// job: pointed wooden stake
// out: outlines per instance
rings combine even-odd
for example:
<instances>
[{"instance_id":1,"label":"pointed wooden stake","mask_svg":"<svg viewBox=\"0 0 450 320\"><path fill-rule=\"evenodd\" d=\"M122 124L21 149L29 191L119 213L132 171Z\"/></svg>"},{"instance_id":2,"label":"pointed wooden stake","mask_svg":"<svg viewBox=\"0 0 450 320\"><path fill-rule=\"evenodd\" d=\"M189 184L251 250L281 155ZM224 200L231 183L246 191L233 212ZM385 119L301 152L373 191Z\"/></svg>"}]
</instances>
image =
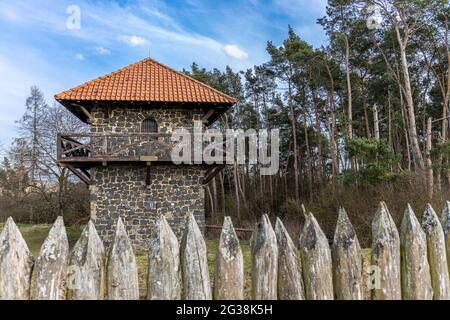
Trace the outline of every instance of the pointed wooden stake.
<instances>
[{"instance_id":1,"label":"pointed wooden stake","mask_svg":"<svg viewBox=\"0 0 450 320\"><path fill-rule=\"evenodd\" d=\"M434 292L434 300L450 300L450 283L447 258L446 252L444 232L438 217L430 204L428 204L425 210L422 223L423 228L426 234L428 250L428 258L431 274L432 283Z\"/></svg>"},{"instance_id":2,"label":"pointed wooden stake","mask_svg":"<svg viewBox=\"0 0 450 320\"><path fill-rule=\"evenodd\" d=\"M150 240L149 254L148 281L148 287L147 300L179 300L181 297L180 259L179 250L179 246L177 238L173 232L164 216L160 216L156 224L156 231Z\"/></svg>"},{"instance_id":3,"label":"pointed wooden stake","mask_svg":"<svg viewBox=\"0 0 450 320\"><path fill-rule=\"evenodd\" d=\"M445 238L446 246L447 260L449 271L450 273L450 201L446 201L442 214L441 221Z\"/></svg>"},{"instance_id":4,"label":"pointed wooden stake","mask_svg":"<svg viewBox=\"0 0 450 320\"><path fill-rule=\"evenodd\" d=\"M252 300L277 300L277 295L278 250L278 249L276 236L269 219L268 215L263 215L252 235L251 241L252 261Z\"/></svg>"},{"instance_id":5,"label":"pointed wooden stake","mask_svg":"<svg viewBox=\"0 0 450 320\"><path fill-rule=\"evenodd\" d=\"M326 237L312 213L310 213L305 223L300 239L300 251L302 259L303 275L305 283L305 288L306 298L309 300L334 300L333 290L332 269L332 260L330 248Z\"/></svg>"},{"instance_id":6,"label":"pointed wooden stake","mask_svg":"<svg viewBox=\"0 0 450 320\"><path fill-rule=\"evenodd\" d=\"M105 251L101 239L100 239L93 223L89 221L76 244L70 257L68 271L67 281L68 299L75 300L100 300L104 299L105 285L105 277L104 273L105 263Z\"/></svg>"},{"instance_id":7,"label":"pointed wooden stake","mask_svg":"<svg viewBox=\"0 0 450 320\"><path fill-rule=\"evenodd\" d=\"M244 270L243 257L238 237L235 231L230 217L225 217L218 248L216 256L215 285L214 283L214 298L217 300L244 300Z\"/></svg>"},{"instance_id":8,"label":"pointed wooden stake","mask_svg":"<svg viewBox=\"0 0 450 320\"><path fill-rule=\"evenodd\" d=\"M445 236L447 237L450 233L450 201L446 201L444 208L442 212L441 222Z\"/></svg>"},{"instance_id":9,"label":"pointed wooden stake","mask_svg":"<svg viewBox=\"0 0 450 320\"><path fill-rule=\"evenodd\" d=\"M375 289L374 299L378 300L401 300L401 275L400 242L398 231L385 203L381 202L372 224L372 264L378 268L379 279L376 282L381 286Z\"/></svg>"},{"instance_id":10,"label":"pointed wooden stake","mask_svg":"<svg viewBox=\"0 0 450 320\"><path fill-rule=\"evenodd\" d=\"M430 270L427 257L427 243L426 236L421 227L409 203L405 212L401 227L401 261L402 283L402 295L404 300L431 300L433 297L433 290L431 284L431 279Z\"/></svg>"},{"instance_id":11,"label":"pointed wooden stake","mask_svg":"<svg viewBox=\"0 0 450 320\"><path fill-rule=\"evenodd\" d=\"M34 290L33 298L37 300L61 300L65 299L65 289L66 275L69 256L69 245L64 222L62 217L58 217L42 246L35 266L36 282Z\"/></svg>"},{"instance_id":12,"label":"pointed wooden stake","mask_svg":"<svg viewBox=\"0 0 450 320\"><path fill-rule=\"evenodd\" d=\"M30 290L31 274L34 262L34 259L29 249L18 228L11 217L9 216L3 230L0 234L0 300L28 300L30 297Z\"/></svg>"},{"instance_id":13,"label":"pointed wooden stake","mask_svg":"<svg viewBox=\"0 0 450 320\"><path fill-rule=\"evenodd\" d=\"M363 280L362 257L361 248L355 231L344 208L340 208L339 214L332 247L332 251L334 278L334 290L337 300L363 300Z\"/></svg>"},{"instance_id":14,"label":"pointed wooden stake","mask_svg":"<svg viewBox=\"0 0 450 320\"><path fill-rule=\"evenodd\" d=\"M189 213L187 220L184 234L181 245L181 254L183 287L184 299L189 300L212 300L212 295L208 267L206 245L203 236L193 215Z\"/></svg>"},{"instance_id":15,"label":"pointed wooden stake","mask_svg":"<svg viewBox=\"0 0 450 320\"><path fill-rule=\"evenodd\" d=\"M282 222L278 217L275 226L275 232L278 244L278 300L305 300L304 288L301 269L301 263L297 253L298 253L297 249Z\"/></svg>"},{"instance_id":16,"label":"pointed wooden stake","mask_svg":"<svg viewBox=\"0 0 450 320\"><path fill-rule=\"evenodd\" d=\"M107 266L108 298L110 300L139 300L139 295L138 272L134 253L124 225L120 216L117 223L116 231L109 257Z\"/></svg>"}]
</instances>

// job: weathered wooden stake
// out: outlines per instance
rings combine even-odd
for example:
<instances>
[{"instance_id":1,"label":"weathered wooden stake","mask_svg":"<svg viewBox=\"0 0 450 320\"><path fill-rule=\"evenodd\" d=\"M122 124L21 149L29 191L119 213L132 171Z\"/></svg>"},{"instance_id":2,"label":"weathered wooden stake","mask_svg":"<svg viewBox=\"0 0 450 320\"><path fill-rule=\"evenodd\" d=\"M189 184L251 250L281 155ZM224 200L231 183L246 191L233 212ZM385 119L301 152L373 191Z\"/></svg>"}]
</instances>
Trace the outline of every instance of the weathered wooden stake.
<instances>
[{"instance_id":1,"label":"weathered wooden stake","mask_svg":"<svg viewBox=\"0 0 450 320\"><path fill-rule=\"evenodd\" d=\"M116 231L109 257L107 266L108 296L108 300L139 300L139 295L138 272L134 253L124 225L121 218L119 216L117 223Z\"/></svg>"},{"instance_id":2,"label":"weathered wooden stake","mask_svg":"<svg viewBox=\"0 0 450 320\"><path fill-rule=\"evenodd\" d=\"M394 222L385 203L381 202L372 224L372 264L377 267L379 278L376 282L381 286L374 289L374 298L378 300L401 300L401 269L400 240L398 232Z\"/></svg>"},{"instance_id":3,"label":"weathered wooden stake","mask_svg":"<svg viewBox=\"0 0 450 320\"><path fill-rule=\"evenodd\" d=\"M341 300L363 300L363 272L361 248L355 231L344 208L340 208L332 248L334 283L334 290L336 299Z\"/></svg>"},{"instance_id":4,"label":"weathered wooden stake","mask_svg":"<svg viewBox=\"0 0 450 320\"><path fill-rule=\"evenodd\" d=\"M446 201L442 214L441 221L445 238L446 245L447 261L449 270L450 272L450 201Z\"/></svg>"},{"instance_id":5,"label":"weathered wooden stake","mask_svg":"<svg viewBox=\"0 0 450 320\"><path fill-rule=\"evenodd\" d=\"M433 297L433 291L431 283L431 279L430 270L427 257L427 241L426 236L409 203L405 212L401 227L401 262L402 284L402 296L404 300L431 300Z\"/></svg>"},{"instance_id":6,"label":"weathered wooden stake","mask_svg":"<svg viewBox=\"0 0 450 320\"><path fill-rule=\"evenodd\" d=\"M428 259L430 267L432 283L434 292L434 300L450 300L450 283L446 250L444 233L439 219L431 205L429 203L425 210L422 223L423 228L426 234L428 247Z\"/></svg>"},{"instance_id":7,"label":"weathered wooden stake","mask_svg":"<svg viewBox=\"0 0 450 320\"><path fill-rule=\"evenodd\" d=\"M310 213L305 223L300 239L300 248L305 285L306 298L309 300L334 300L333 290L332 267L332 261L330 248L326 237L312 213Z\"/></svg>"},{"instance_id":8,"label":"weathered wooden stake","mask_svg":"<svg viewBox=\"0 0 450 320\"><path fill-rule=\"evenodd\" d=\"M30 297L30 290L31 274L33 267L34 259L25 242L18 228L11 217L9 216L3 230L0 234L0 300L28 300Z\"/></svg>"},{"instance_id":9,"label":"weathered wooden stake","mask_svg":"<svg viewBox=\"0 0 450 320\"><path fill-rule=\"evenodd\" d=\"M190 213L187 218L185 230L181 245L181 253L183 288L183 295L185 300L212 300L212 295L209 274L207 256L206 245L203 236L193 215Z\"/></svg>"},{"instance_id":10,"label":"weathered wooden stake","mask_svg":"<svg viewBox=\"0 0 450 320\"><path fill-rule=\"evenodd\" d=\"M277 294L278 249L276 236L269 219L268 215L263 215L260 221L253 232L250 243L252 256L252 300L277 300Z\"/></svg>"},{"instance_id":11,"label":"weathered wooden stake","mask_svg":"<svg viewBox=\"0 0 450 320\"><path fill-rule=\"evenodd\" d=\"M216 264L214 290L214 298L217 300L244 300L244 270L243 257L238 237L235 231L230 217L225 217L218 248L216 256Z\"/></svg>"},{"instance_id":12,"label":"weathered wooden stake","mask_svg":"<svg viewBox=\"0 0 450 320\"><path fill-rule=\"evenodd\" d=\"M278 244L278 300L305 300L304 288L301 269L301 263L299 258L297 249L282 222L278 217L275 226L275 232Z\"/></svg>"},{"instance_id":13,"label":"weathered wooden stake","mask_svg":"<svg viewBox=\"0 0 450 320\"><path fill-rule=\"evenodd\" d=\"M180 259L179 250L179 246L177 238L173 232L164 216L160 216L156 224L156 233L151 237L149 249L148 286L147 299L152 300L179 300L181 297Z\"/></svg>"},{"instance_id":14,"label":"weathered wooden stake","mask_svg":"<svg viewBox=\"0 0 450 320\"><path fill-rule=\"evenodd\" d=\"M75 300L100 300L104 299L105 287L105 277L104 273L105 263L105 251L101 240L98 235L93 222L89 221L76 244L71 255L68 270L67 283L68 299Z\"/></svg>"},{"instance_id":15,"label":"weathered wooden stake","mask_svg":"<svg viewBox=\"0 0 450 320\"><path fill-rule=\"evenodd\" d=\"M35 269L36 281L34 290L33 299L40 300L61 300L65 299L65 289L67 268L69 256L69 244L63 219L62 217L58 217L50 231L40 250L40 253L35 265Z\"/></svg>"}]
</instances>

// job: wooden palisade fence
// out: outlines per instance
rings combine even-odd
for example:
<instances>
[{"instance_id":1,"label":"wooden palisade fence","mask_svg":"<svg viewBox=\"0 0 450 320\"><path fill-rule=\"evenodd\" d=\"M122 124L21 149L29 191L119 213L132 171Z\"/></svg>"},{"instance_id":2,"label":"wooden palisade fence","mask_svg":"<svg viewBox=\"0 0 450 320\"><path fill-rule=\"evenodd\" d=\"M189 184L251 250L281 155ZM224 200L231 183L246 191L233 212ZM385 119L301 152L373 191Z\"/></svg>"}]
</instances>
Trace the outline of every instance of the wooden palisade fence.
<instances>
[{"instance_id":1,"label":"wooden palisade fence","mask_svg":"<svg viewBox=\"0 0 450 320\"><path fill-rule=\"evenodd\" d=\"M425 210L421 224L410 206L406 208L399 233L386 205L381 202L372 224L372 252L371 263L363 259L363 254L354 229L344 209L340 210L333 241L331 247L313 214L308 214L302 233L298 239L298 249L281 221L277 219L273 229L268 216L264 215L254 230L251 241L252 269L252 299L265 300L308 300L419 299L450 299L449 261L447 257L450 251L450 202L447 202L440 220L429 204ZM70 251L63 220L60 216L56 221L42 246L38 259L34 259L12 218L8 219L0 235L0 299L34 299L47 300L70 299L78 300L117 299L139 299L138 271L135 256L122 220L118 219L115 237L109 253L107 254L92 222L88 223L74 248ZM210 280L205 240L193 216L188 214L184 236L180 244L163 216L157 222L155 231L150 242L147 287L147 299L228 300L244 300L244 262L239 241L230 218L225 218L217 252L214 278Z\"/></svg>"}]
</instances>

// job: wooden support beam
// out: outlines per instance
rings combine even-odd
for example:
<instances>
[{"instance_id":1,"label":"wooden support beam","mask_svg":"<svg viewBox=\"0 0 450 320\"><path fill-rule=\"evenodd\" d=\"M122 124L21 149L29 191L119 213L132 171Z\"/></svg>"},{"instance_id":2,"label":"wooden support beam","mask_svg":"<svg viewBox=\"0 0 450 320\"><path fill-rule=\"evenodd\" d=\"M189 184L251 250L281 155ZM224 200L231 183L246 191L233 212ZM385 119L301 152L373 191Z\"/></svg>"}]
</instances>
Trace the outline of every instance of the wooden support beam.
<instances>
[{"instance_id":1,"label":"wooden support beam","mask_svg":"<svg viewBox=\"0 0 450 320\"><path fill-rule=\"evenodd\" d=\"M93 119L91 114L84 106L76 104L73 105L75 106L87 117L87 121L89 124L92 123L92 119Z\"/></svg>"},{"instance_id":2,"label":"wooden support beam","mask_svg":"<svg viewBox=\"0 0 450 320\"><path fill-rule=\"evenodd\" d=\"M81 170L85 175L87 177L90 179L91 179L91 175L89 171L87 170L89 169L83 168L79 168L79 170Z\"/></svg>"},{"instance_id":3,"label":"wooden support beam","mask_svg":"<svg viewBox=\"0 0 450 320\"><path fill-rule=\"evenodd\" d=\"M77 169L70 165L66 165L67 168L74 174L79 178L87 185L91 185L91 180L87 177L84 175L79 171Z\"/></svg>"},{"instance_id":4,"label":"wooden support beam","mask_svg":"<svg viewBox=\"0 0 450 320\"><path fill-rule=\"evenodd\" d=\"M156 156L141 156L140 159L140 161L145 162L154 162L158 161L158 157Z\"/></svg>"},{"instance_id":5,"label":"wooden support beam","mask_svg":"<svg viewBox=\"0 0 450 320\"><path fill-rule=\"evenodd\" d=\"M202 119L202 122L206 124L208 124L210 119L213 115L215 112L215 111L212 107L204 116Z\"/></svg>"}]
</instances>

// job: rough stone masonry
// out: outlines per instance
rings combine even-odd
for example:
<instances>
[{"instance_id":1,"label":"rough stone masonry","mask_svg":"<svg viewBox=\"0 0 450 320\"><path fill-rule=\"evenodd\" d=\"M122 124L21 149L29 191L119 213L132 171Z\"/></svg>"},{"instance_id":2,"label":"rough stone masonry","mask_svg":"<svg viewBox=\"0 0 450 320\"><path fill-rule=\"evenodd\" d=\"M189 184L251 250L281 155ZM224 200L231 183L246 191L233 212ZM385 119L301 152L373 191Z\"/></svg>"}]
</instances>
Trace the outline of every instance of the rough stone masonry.
<instances>
[{"instance_id":1,"label":"rough stone masonry","mask_svg":"<svg viewBox=\"0 0 450 320\"><path fill-rule=\"evenodd\" d=\"M184 166L180 165L152 163L150 170L150 185L146 185L147 168L143 165L136 165L128 163L94 167L91 171L92 183L90 187L91 199L91 217L94 222L99 234L107 248L111 245L118 216L122 218L135 250L143 250L148 248L148 241L151 233L154 229L156 220L160 213L164 215L178 237L182 234L186 213L193 213L201 228L204 226L204 208L205 194L202 182L205 172L204 167L194 165ZM90 130L95 133L107 132L118 133L141 133L141 124L144 119L151 117L157 122L159 133L169 133L178 128L192 128L195 120L201 120L204 112L197 110L184 110L175 108L161 109L147 109L136 107L127 107L122 106L107 109L98 107L92 110L93 119ZM116 148L125 154L130 154L136 150L127 150L128 146L118 139L110 143L117 144Z\"/></svg>"}]
</instances>

